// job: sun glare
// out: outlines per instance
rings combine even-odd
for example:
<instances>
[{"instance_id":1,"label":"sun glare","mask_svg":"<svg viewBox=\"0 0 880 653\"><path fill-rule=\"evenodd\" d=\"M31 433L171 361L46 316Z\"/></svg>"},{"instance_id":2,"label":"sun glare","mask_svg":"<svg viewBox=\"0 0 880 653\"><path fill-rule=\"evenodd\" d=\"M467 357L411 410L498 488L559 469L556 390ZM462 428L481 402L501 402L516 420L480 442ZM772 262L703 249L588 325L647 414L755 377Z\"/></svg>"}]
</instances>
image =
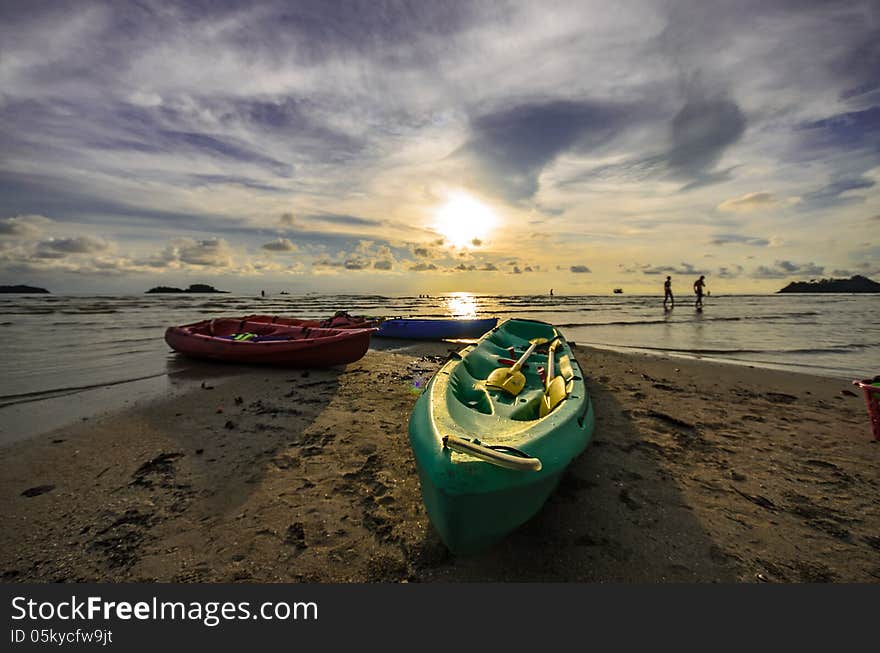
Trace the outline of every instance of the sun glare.
<instances>
[{"instance_id":1,"label":"sun glare","mask_svg":"<svg viewBox=\"0 0 880 653\"><path fill-rule=\"evenodd\" d=\"M476 317L476 307L477 309L476 299L472 294L464 292L454 292L447 299L447 306L451 315L455 317L461 317L472 318Z\"/></svg>"},{"instance_id":2,"label":"sun glare","mask_svg":"<svg viewBox=\"0 0 880 653\"><path fill-rule=\"evenodd\" d=\"M491 208L468 194L461 192L449 194L447 201L436 210L435 217L436 221L434 226L446 239L450 243L458 247L472 247L479 246L488 235L497 223L497 219Z\"/></svg>"}]
</instances>

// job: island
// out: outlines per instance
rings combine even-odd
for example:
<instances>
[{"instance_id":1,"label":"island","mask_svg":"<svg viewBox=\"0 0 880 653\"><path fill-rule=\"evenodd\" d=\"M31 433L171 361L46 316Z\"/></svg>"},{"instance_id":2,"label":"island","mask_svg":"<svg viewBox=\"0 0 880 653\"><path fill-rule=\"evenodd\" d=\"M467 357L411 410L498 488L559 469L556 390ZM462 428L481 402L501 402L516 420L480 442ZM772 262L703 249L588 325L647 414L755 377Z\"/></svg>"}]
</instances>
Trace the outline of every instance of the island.
<instances>
[{"instance_id":1,"label":"island","mask_svg":"<svg viewBox=\"0 0 880 653\"><path fill-rule=\"evenodd\" d=\"M29 294L49 294L49 290L42 288L23 285L15 285L7 286L0 286L0 293Z\"/></svg>"},{"instance_id":2,"label":"island","mask_svg":"<svg viewBox=\"0 0 880 653\"><path fill-rule=\"evenodd\" d=\"M145 292L145 294L184 293L228 293L229 291L218 290L212 286L204 284L192 284L186 289L182 289L174 287L159 286L152 288Z\"/></svg>"},{"instance_id":3,"label":"island","mask_svg":"<svg viewBox=\"0 0 880 653\"><path fill-rule=\"evenodd\" d=\"M830 279L812 280L808 282L792 282L777 292L778 293L880 293L880 283L876 282L861 275L855 275L848 279Z\"/></svg>"}]
</instances>

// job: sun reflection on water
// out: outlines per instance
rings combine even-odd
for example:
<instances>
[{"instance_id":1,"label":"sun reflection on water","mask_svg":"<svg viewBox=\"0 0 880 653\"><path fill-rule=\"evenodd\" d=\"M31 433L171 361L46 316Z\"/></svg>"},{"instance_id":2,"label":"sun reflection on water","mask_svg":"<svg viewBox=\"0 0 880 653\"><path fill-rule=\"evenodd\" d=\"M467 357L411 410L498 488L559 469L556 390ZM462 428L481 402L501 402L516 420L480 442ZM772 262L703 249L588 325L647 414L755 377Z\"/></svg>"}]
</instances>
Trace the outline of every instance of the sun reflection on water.
<instances>
[{"instance_id":1,"label":"sun reflection on water","mask_svg":"<svg viewBox=\"0 0 880 653\"><path fill-rule=\"evenodd\" d=\"M452 316L466 318L475 318L477 313L477 302L475 296L469 293L463 292L452 293L446 300L447 309Z\"/></svg>"}]
</instances>

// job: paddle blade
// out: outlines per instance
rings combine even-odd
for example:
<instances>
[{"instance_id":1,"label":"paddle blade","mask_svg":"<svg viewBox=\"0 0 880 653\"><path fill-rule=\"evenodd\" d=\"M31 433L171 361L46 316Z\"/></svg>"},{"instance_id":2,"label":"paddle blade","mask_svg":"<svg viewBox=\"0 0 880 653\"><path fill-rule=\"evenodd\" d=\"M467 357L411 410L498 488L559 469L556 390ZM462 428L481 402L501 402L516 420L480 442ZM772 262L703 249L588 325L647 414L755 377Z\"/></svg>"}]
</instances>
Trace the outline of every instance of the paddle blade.
<instances>
[{"instance_id":1,"label":"paddle blade","mask_svg":"<svg viewBox=\"0 0 880 653\"><path fill-rule=\"evenodd\" d=\"M486 381L486 387L490 389L495 389L514 396L518 395L524 388L526 381L524 374L518 371L507 368L499 368L492 371Z\"/></svg>"},{"instance_id":2,"label":"paddle blade","mask_svg":"<svg viewBox=\"0 0 880 653\"><path fill-rule=\"evenodd\" d=\"M543 418L552 412L567 396L564 379L560 376L556 376L550 383L542 398L539 410L539 416Z\"/></svg>"},{"instance_id":3,"label":"paddle blade","mask_svg":"<svg viewBox=\"0 0 880 653\"><path fill-rule=\"evenodd\" d=\"M570 358L566 354L560 358L559 363L559 373L566 381L574 377L574 373Z\"/></svg>"}]
</instances>

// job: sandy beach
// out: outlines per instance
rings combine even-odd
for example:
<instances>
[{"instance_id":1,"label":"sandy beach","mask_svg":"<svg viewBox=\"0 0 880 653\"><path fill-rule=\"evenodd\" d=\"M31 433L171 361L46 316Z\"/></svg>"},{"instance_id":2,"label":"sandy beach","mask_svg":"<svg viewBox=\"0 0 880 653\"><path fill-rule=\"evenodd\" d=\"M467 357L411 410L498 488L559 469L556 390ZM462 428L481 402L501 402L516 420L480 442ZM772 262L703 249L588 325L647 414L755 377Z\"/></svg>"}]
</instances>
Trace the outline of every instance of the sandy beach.
<instances>
[{"instance_id":1,"label":"sandy beach","mask_svg":"<svg viewBox=\"0 0 880 653\"><path fill-rule=\"evenodd\" d=\"M455 345L440 343L371 350L359 362L333 370L252 369L227 378L207 378L189 392L80 420L74 425L7 445L0 452L0 573L6 582L457 582L482 581L661 582L879 582L880 570L880 444L872 440L864 400L847 381L741 366L577 348L578 359L588 378L597 419L594 441L570 469L542 512L495 548L473 557L451 557L427 521L407 436L407 422L415 398L414 381L428 379Z\"/></svg>"}]
</instances>

